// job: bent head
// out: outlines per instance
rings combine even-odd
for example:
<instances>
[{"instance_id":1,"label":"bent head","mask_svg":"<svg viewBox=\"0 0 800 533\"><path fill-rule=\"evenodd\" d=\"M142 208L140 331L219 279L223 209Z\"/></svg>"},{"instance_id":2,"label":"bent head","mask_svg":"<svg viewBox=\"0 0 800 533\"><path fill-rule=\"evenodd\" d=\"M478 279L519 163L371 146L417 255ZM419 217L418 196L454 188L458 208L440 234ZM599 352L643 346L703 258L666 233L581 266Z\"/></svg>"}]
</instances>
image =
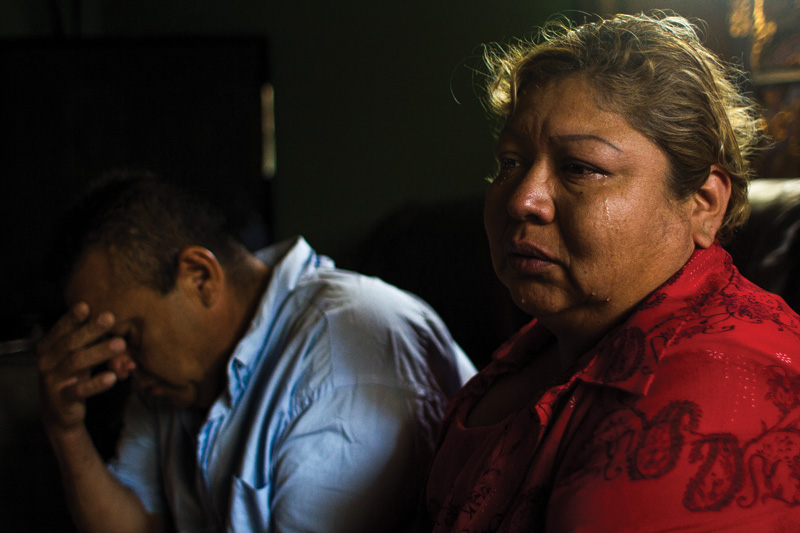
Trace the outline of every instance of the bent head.
<instances>
[{"instance_id":1,"label":"bent head","mask_svg":"<svg viewBox=\"0 0 800 533\"><path fill-rule=\"evenodd\" d=\"M88 303L93 317L109 311L115 318L110 334L125 339L126 349L123 355L135 363L134 382L156 396L162 396L179 406L208 405L214 400L224 379L223 366L241 331L241 323L251 299L248 293L261 286L262 266L224 229L223 220L214 209L174 186L150 176L128 176L105 181L94 187L68 215L62 228L61 251L55 256L59 261L66 302L71 306L82 301Z\"/></svg>"},{"instance_id":2,"label":"bent head","mask_svg":"<svg viewBox=\"0 0 800 533\"><path fill-rule=\"evenodd\" d=\"M108 337L119 337L125 340L124 350L116 357L115 365L132 363L134 384L155 398L163 398L178 407L203 404L213 401L212 393L208 391L208 361L213 359L219 349L212 310L199 299L183 273L179 273L175 288L165 294L129 279L122 258L105 249L95 248L84 255L65 288L65 299L70 307L81 301L87 303L93 318L110 313L113 317L113 324L108 333Z\"/></svg>"},{"instance_id":3,"label":"bent head","mask_svg":"<svg viewBox=\"0 0 800 533\"><path fill-rule=\"evenodd\" d=\"M68 212L63 224L54 256L62 284L66 283L84 255L95 248L112 250L119 259L119 275L164 294L175 286L177 258L185 247L195 245L208 249L225 269L235 272L247 254L247 250L235 240L227 229L224 217L212 206L188 192L150 174L124 174L111 176L92 185L78 203Z\"/></svg>"}]
</instances>

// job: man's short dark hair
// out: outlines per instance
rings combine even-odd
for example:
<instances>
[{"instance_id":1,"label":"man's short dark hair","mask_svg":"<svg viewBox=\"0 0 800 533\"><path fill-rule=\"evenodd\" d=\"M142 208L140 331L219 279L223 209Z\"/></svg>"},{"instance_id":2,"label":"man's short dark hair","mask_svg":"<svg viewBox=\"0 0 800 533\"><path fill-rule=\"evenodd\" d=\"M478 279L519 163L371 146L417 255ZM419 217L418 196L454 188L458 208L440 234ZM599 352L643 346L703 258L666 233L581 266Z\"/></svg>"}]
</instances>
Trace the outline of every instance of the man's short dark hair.
<instances>
[{"instance_id":1,"label":"man's short dark hair","mask_svg":"<svg viewBox=\"0 0 800 533\"><path fill-rule=\"evenodd\" d=\"M187 246L196 245L209 249L226 270L233 270L248 251L227 227L225 217L209 203L169 182L149 173L118 172L107 175L90 185L77 204L68 211L61 228L54 255L58 266L59 280L62 286L68 282L86 253L94 249L109 250L130 282L143 285L165 294L174 288L178 254Z\"/></svg>"}]
</instances>

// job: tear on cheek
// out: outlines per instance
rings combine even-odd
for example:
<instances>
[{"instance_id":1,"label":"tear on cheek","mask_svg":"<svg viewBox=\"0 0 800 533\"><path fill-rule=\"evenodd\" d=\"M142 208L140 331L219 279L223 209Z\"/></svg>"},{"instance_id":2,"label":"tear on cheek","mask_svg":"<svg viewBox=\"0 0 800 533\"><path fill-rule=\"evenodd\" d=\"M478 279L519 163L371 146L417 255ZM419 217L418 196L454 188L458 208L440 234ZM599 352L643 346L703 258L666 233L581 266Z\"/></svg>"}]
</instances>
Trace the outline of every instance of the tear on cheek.
<instances>
[{"instance_id":1,"label":"tear on cheek","mask_svg":"<svg viewBox=\"0 0 800 533\"><path fill-rule=\"evenodd\" d=\"M591 291L590 295L586 298L588 302L601 303L608 303L612 301L612 297L607 294L601 294L596 291Z\"/></svg>"}]
</instances>

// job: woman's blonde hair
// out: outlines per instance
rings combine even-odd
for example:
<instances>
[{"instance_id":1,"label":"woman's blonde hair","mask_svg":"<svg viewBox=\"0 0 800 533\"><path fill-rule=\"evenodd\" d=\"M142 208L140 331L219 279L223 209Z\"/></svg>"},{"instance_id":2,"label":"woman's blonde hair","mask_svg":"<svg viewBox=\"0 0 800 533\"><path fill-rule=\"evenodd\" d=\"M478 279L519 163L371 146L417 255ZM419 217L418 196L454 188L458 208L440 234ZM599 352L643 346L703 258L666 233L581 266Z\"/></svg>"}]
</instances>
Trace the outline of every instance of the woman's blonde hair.
<instances>
[{"instance_id":1,"label":"woman's blonde hair","mask_svg":"<svg viewBox=\"0 0 800 533\"><path fill-rule=\"evenodd\" d=\"M729 173L732 183L732 192L725 218L718 234L721 241L729 240L734 229L745 222L749 214L747 191L751 172L749 159L763 138L763 129L755 104L738 89L743 77L739 70L725 63L702 45L695 26L684 18L659 12L653 15L621 15L576 26L563 19L552 20L540 29L536 38L505 47L486 47L485 59L490 71L486 103L488 109L503 121L512 115L521 90L532 84L542 84L574 74L584 75L594 88L598 106L623 116L631 126L662 149L670 162L670 186L678 198L685 198L700 189L707 179L711 164L718 164Z\"/></svg>"}]
</instances>

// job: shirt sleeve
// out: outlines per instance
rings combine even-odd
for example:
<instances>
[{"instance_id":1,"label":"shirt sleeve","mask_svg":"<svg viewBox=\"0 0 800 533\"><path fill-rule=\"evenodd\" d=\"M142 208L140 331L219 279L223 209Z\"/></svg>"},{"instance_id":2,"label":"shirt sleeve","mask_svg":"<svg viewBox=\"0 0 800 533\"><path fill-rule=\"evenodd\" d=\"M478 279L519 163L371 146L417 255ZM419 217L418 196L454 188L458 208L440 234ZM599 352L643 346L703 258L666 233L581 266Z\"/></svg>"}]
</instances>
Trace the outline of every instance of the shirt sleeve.
<instances>
[{"instance_id":1,"label":"shirt sleeve","mask_svg":"<svg viewBox=\"0 0 800 533\"><path fill-rule=\"evenodd\" d=\"M467 359L428 307L407 293L389 287L378 280L331 272L329 283L311 283L294 291L291 308L284 304L286 319L281 336L271 335L273 357L267 379L253 378L247 389L255 391L245 412L253 413L247 456L237 469L230 522L239 530L352 532L397 531L413 521L450 390L460 386L460 373L468 373L470 365L458 359Z\"/></svg>"},{"instance_id":2,"label":"shirt sleeve","mask_svg":"<svg viewBox=\"0 0 800 533\"><path fill-rule=\"evenodd\" d=\"M125 409L124 426L118 443L116 456L108 465L110 471L121 483L131 489L140 499L149 513L164 514L166 505L161 487L161 479L158 461L158 448L156 414L149 409L138 393L132 392Z\"/></svg>"},{"instance_id":3,"label":"shirt sleeve","mask_svg":"<svg viewBox=\"0 0 800 533\"><path fill-rule=\"evenodd\" d=\"M410 388L389 390L384 386L361 384L337 389L319 398L293 422L284 434L275 457L272 475L272 525L274 531L324 531L329 532L396 531L412 525L432 449L432 444L444 406L435 398L426 398Z\"/></svg>"}]
</instances>

